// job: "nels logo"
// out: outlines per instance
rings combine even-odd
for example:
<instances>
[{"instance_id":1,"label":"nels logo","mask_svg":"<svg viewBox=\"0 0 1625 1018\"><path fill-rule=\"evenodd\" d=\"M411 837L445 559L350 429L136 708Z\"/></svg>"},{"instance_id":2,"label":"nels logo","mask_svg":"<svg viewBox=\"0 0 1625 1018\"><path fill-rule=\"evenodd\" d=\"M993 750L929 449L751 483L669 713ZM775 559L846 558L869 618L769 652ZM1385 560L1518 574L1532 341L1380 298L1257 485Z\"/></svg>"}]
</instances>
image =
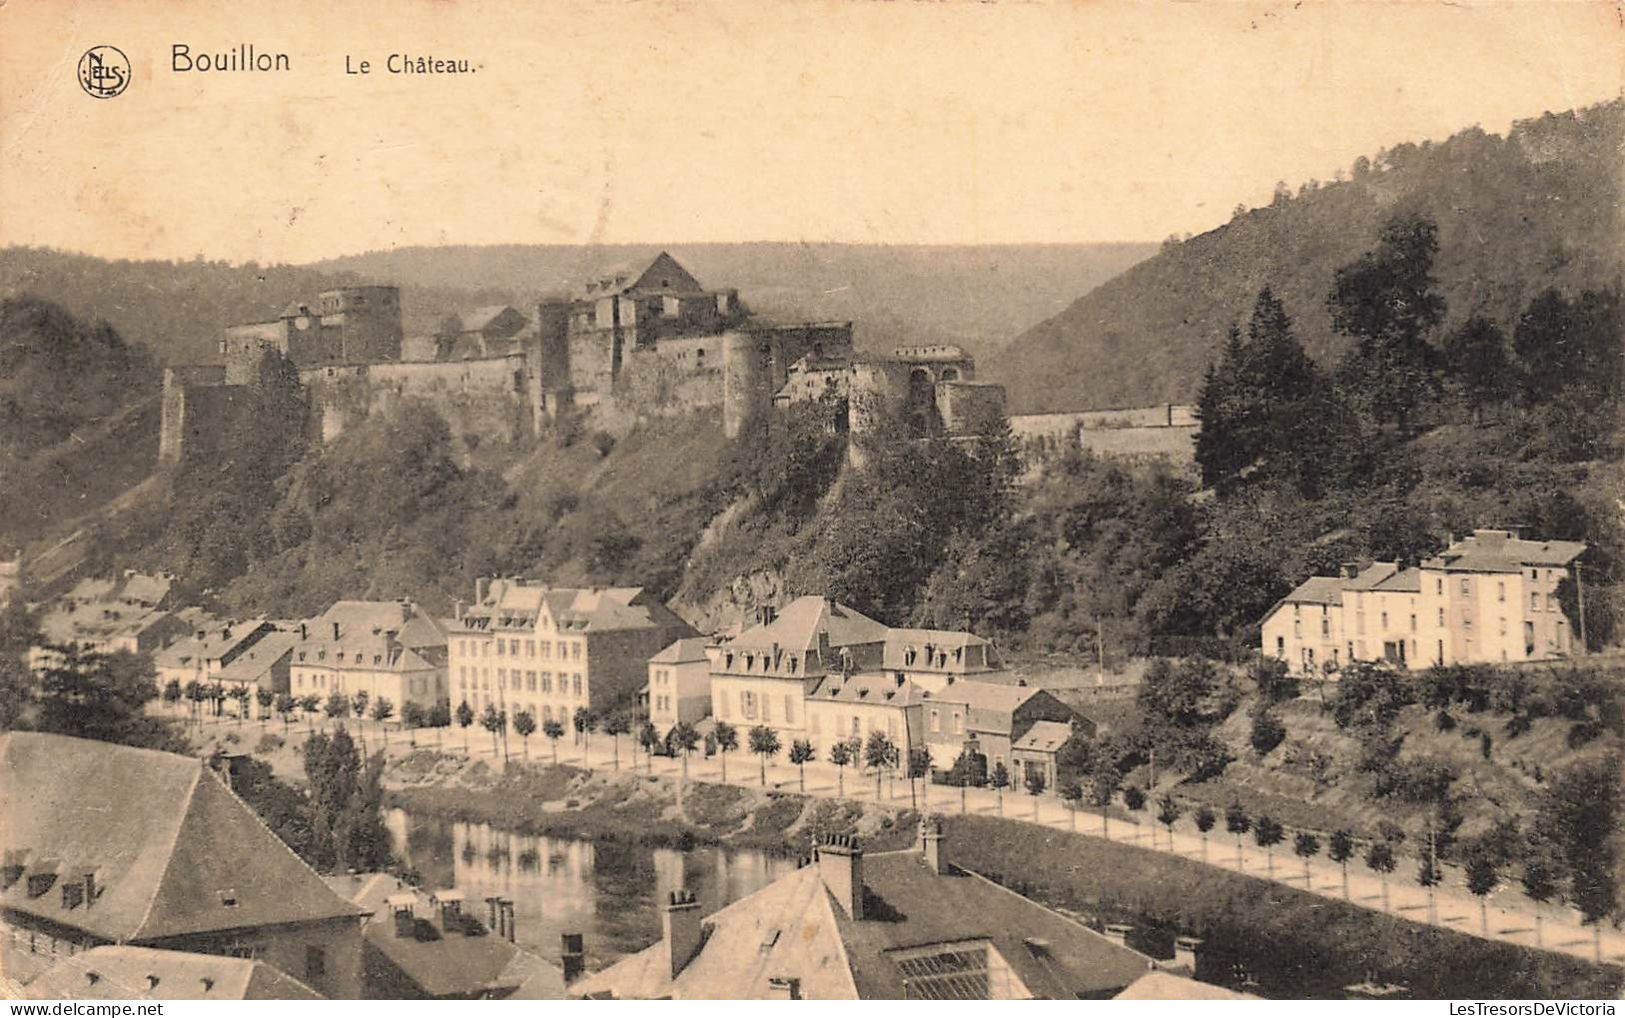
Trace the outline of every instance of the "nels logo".
<instances>
[{"instance_id":1,"label":"nels logo","mask_svg":"<svg viewBox=\"0 0 1625 1018\"><path fill-rule=\"evenodd\" d=\"M109 45L94 46L85 52L78 63L77 74L78 82L86 93L95 98L104 99L116 97L126 89L131 77L130 63L125 54L117 48Z\"/></svg>"}]
</instances>

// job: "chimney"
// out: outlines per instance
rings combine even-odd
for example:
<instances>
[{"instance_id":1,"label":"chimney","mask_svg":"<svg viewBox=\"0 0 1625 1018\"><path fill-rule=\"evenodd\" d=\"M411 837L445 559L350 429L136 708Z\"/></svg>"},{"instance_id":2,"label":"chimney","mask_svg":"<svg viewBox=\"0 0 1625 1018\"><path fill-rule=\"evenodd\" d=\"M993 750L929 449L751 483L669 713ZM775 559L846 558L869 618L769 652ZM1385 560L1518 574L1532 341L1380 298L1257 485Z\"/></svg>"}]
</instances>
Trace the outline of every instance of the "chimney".
<instances>
[{"instance_id":1,"label":"chimney","mask_svg":"<svg viewBox=\"0 0 1625 1018\"><path fill-rule=\"evenodd\" d=\"M1112 923L1104 925L1103 934L1111 942L1120 946L1126 946L1127 937L1134 930L1130 924Z\"/></svg>"},{"instance_id":2,"label":"chimney","mask_svg":"<svg viewBox=\"0 0 1625 1018\"><path fill-rule=\"evenodd\" d=\"M212 977L205 976L200 979L200 983L205 994L213 990L215 982Z\"/></svg>"},{"instance_id":3,"label":"chimney","mask_svg":"<svg viewBox=\"0 0 1625 1018\"><path fill-rule=\"evenodd\" d=\"M1359 566L1357 562L1343 562L1340 567L1341 577L1347 579L1355 578L1358 574L1359 570Z\"/></svg>"},{"instance_id":4,"label":"chimney","mask_svg":"<svg viewBox=\"0 0 1625 1018\"><path fill-rule=\"evenodd\" d=\"M836 835L826 839L819 849L819 863L820 875L828 891L853 920L863 920L862 848L858 840L851 835Z\"/></svg>"},{"instance_id":5,"label":"chimney","mask_svg":"<svg viewBox=\"0 0 1625 1018\"><path fill-rule=\"evenodd\" d=\"M516 938L515 929L515 918L514 903L512 899L502 898L498 904L502 922L502 933L510 943L514 943Z\"/></svg>"},{"instance_id":6,"label":"chimney","mask_svg":"<svg viewBox=\"0 0 1625 1018\"><path fill-rule=\"evenodd\" d=\"M771 1000L801 1000L800 978L782 977L769 977L766 999Z\"/></svg>"},{"instance_id":7,"label":"chimney","mask_svg":"<svg viewBox=\"0 0 1625 1018\"><path fill-rule=\"evenodd\" d=\"M487 586L488 580L484 577L478 577L475 582L475 604L478 605L485 603Z\"/></svg>"},{"instance_id":8,"label":"chimney","mask_svg":"<svg viewBox=\"0 0 1625 1018\"><path fill-rule=\"evenodd\" d=\"M84 876L84 884L85 902L87 909L94 905L98 892L96 877L95 872L86 872Z\"/></svg>"},{"instance_id":9,"label":"chimney","mask_svg":"<svg viewBox=\"0 0 1625 1018\"><path fill-rule=\"evenodd\" d=\"M150 973L146 975L146 980L148 985L149 991L156 988L159 984L160 978L155 974Z\"/></svg>"},{"instance_id":10,"label":"chimney","mask_svg":"<svg viewBox=\"0 0 1625 1018\"><path fill-rule=\"evenodd\" d=\"M195 637L197 641L202 642L206 640L206 630L200 629L196 631Z\"/></svg>"},{"instance_id":11,"label":"chimney","mask_svg":"<svg viewBox=\"0 0 1625 1018\"><path fill-rule=\"evenodd\" d=\"M302 621L299 625L299 632L301 641L308 640L308 624Z\"/></svg>"},{"instance_id":12,"label":"chimney","mask_svg":"<svg viewBox=\"0 0 1625 1018\"><path fill-rule=\"evenodd\" d=\"M461 598L457 598L454 602L454 620L461 622L463 618L465 608L465 604Z\"/></svg>"},{"instance_id":13,"label":"chimney","mask_svg":"<svg viewBox=\"0 0 1625 1018\"><path fill-rule=\"evenodd\" d=\"M668 961L668 970L672 979L676 978L701 947L703 940L699 905L693 893L685 890L670 892L662 917L663 936L662 945Z\"/></svg>"},{"instance_id":14,"label":"chimney","mask_svg":"<svg viewBox=\"0 0 1625 1018\"><path fill-rule=\"evenodd\" d=\"M579 979L585 972L584 938L580 932L574 933L562 933L561 938L562 946L561 957L563 980L567 984Z\"/></svg>"},{"instance_id":15,"label":"chimney","mask_svg":"<svg viewBox=\"0 0 1625 1018\"><path fill-rule=\"evenodd\" d=\"M332 623L332 637L335 642L340 639L340 624L337 620Z\"/></svg>"},{"instance_id":16,"label":"chimney","mask_svg":"<svg viewBox=\"0 0 1625 1018\"><path fill-rule=\"evenodd\" d=\"M1174 955L1172 963L1173 969L1194 976L1197 965L1197 954L1202 942L1199 938L1188 936L1177 936L1174 942Z\"/></svg>"},{"instance_id":17,"label":"chimney","mask_svg":"<svg viewBox=\"0 0 1625 1018\"><path fill-rule=\"evenodd\" d=\"M409 906L398 906L393 911L394 931L396 938L408 938L413 936L415 931L415 920L413 909Z\"/></svg>"},{"instance_id":18,"label":"chimney","mask_svg":"<svg viewBox=\"0 0 1625 1018\"><path fill-rule=\"evenodd\" d=\"M922 821L921 828L922 851L927 868L935 875L947 875L951 872L947 849L947 841L941 821L935 818Z\"/></svg>"}]
</instances>

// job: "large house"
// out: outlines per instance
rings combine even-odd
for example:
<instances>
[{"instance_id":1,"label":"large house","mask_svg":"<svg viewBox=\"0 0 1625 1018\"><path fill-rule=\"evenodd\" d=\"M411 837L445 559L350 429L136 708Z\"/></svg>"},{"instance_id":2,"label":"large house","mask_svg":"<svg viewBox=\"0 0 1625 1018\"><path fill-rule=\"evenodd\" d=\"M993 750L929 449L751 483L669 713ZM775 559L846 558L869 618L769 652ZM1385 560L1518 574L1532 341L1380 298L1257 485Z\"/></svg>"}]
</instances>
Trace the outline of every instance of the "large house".
<instances>
[{"instance_id":1,"label":"large house","mask_svg":"<svg viewBox=\"0 0 1625 1018\"><path fill-rule=\"evenodd\" d=\"M206 619L198 621L198 628L152 654L157 684L160 689L172 681L183 687L190 682L210 683L215 681L224 668L274 630L273 625L262 620L239 622Z\"/></svg>"},{"instance_id":2,"label":"large house","mask_svg":"<svg viewBox=\"0 0 1625 1018\"><path fill-rule=\"evenodd\" d=\"M437 624L410 601L339 601L318 618L301 624L289 664L290 693L296 697L316 696L325 700L336 692L350 697L364 691L373 702L387 698L398 713L407 702L428 708L447 697L445 668L435 662L445 646Z\"/></svg>"},{"instance_id":3,"label":"large house","mask_svg":"<svg viewBox=\"0 0 1625 1018\"><path fill-rule=\"evenodd\" d=\"M1577 561L1586 549L1580 542L1523 540L1509 531L1480 529L1413 567L1394 562L1345 565L1337 577L1310 577L1274 606L1261 623L1263 655L1284 661L1295 674L1314 675L1332 672L1351 661L1385 661L1401 668L1419 669L1438 664L1502 663L1562 658L1582 650L1558 599L1564 582L1578 582Z\"/></svg>"},{"instance_id":4,"label":"large house","mask_svg":"<svg viewBox=\"0 0 1625 1018\"><path fill-rule=\"evenodd\" d=\"M121 945L94 947L60 959L23 988L29 1000L185 1000L208 1001L280 1000L318 1000L323 998L309 987L271 965L251 958L213 955Z\"/></svg>"},{"instance_id":5,"label":"large house","mask_svg":"<svg viewBox=\"0 0 1625 1018\"><path fill-rule=\"evenodd\" d=\"M648 684L643 695L650 722L663 737L680 722L696 724L709 715L711 702L710 687L710 663L706 650L708 641L700 637L688 637L676 640L649 660Z\"/></svg>"},{"instance_id":6,"label":"large house","mask_svg":"<svg viewBox=\"0 0 1625 1018\"><path fill-rule=\"evenodd\" d=\"M63 958L112 944L245 959L268 964L326 997L353 998L359 996L363 911L335 893L197 758L48 734L15 732L0 735L0 849L0 969L24 984Z\"/></svg>"},{"instance_id":7,"label":"large house","mask_svg":"<svg viewBox=\"0 0 1625 1018\"><path fill-rule=\"evenodd\" d=\"M675 640L695 635L690 626L642 588L561 588L514 579L477 580L474 603L458 612L450 627L448 669L451 703L465 702L477 712L492 704L512 716L518 709L528 709L539 724L555 719L567 725L578 708L599 712L634 703L647 680L649 659Z\"/></svg>"},{"instance_id":8,"label":"large house","mask_svg":"<svg viewBox=\"0 0 1625 1018\"><path fill-rule=\"evenodd\" d=\"M47 607L37 622L42 643L29 649L29 665L36 673L61 662L58 648L69 647L96 653L150 653L164 648L189 631L190 625L171 611L171 590L174 578L167 575L149 575L128 571L118 578L92 578L81 580L67 593Z\"/></svg>"},{"instance_id":9,"label":"large house","mask_svg":"<svg viewBox=\"0 0 1625 1018\"><path fill-rule=\"evenodd\" d=\"M868 855L850 836L826 837L809 864L703 918L692 894L675 892L664 907L661 941L570 987L572 996L603 999L806 999L810 1000L907 999L1110 999L1143 977L1155 964L1151 958L950 862L948 840L938 824L929 824L917 849Z\"/></svg>"}]
</instances>

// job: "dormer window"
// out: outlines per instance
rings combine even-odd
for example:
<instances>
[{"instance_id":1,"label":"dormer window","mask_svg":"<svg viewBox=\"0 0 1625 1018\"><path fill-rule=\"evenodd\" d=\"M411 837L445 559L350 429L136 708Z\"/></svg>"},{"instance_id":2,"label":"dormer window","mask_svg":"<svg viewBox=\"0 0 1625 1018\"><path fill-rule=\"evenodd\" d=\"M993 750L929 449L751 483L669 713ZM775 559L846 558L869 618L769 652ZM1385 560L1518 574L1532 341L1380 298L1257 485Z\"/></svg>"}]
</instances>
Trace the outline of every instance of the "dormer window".
<instances>
[{"instance_id":1,"label":"dormer window","mask_svg":"<svg viewBox=\"0 0 1625 1018\"><path fill-rule=\"evenodd\" d=\"M62 905L64 909L71 909L76 907L84 901L84 888L83 884L75 882L62 885L61 889L62 895Z\"/></svg>"},{"instance_id":2,"label":"dormer window","mask_svg":"<svg viewBox=\"0 0 1625 1018\"><path fill-rule=\"evenodd\" d=\"M221 906L225 908L235 908L239 906L239 899L237 893L234 888L218 891Z\"/></svg>"}]
</instances>

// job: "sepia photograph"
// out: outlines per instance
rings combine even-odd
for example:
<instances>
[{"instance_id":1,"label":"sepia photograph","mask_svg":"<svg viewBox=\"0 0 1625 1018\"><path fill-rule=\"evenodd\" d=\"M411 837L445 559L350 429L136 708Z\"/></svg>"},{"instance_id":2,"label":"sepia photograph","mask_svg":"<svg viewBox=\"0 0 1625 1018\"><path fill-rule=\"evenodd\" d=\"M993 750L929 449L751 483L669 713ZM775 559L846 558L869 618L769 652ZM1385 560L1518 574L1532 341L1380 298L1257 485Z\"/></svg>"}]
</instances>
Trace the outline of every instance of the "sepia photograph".
<instances>
[{"instance_id":1,"label":"sepia photograph","mask_svg":"<svg viewBox=\"0 0 1625 1018\"><path fill-rule=\"evenodd\" d=\"M1448 1015L1613 1016L1625 986L1625 7L1617 0L357 0L256 5L217 0L0 0L0 994L9 1015L199 1016L236 1001L813 1001L1098 1000L1151 1013L1325 999Z\"/></svg>"}]
</instances>

